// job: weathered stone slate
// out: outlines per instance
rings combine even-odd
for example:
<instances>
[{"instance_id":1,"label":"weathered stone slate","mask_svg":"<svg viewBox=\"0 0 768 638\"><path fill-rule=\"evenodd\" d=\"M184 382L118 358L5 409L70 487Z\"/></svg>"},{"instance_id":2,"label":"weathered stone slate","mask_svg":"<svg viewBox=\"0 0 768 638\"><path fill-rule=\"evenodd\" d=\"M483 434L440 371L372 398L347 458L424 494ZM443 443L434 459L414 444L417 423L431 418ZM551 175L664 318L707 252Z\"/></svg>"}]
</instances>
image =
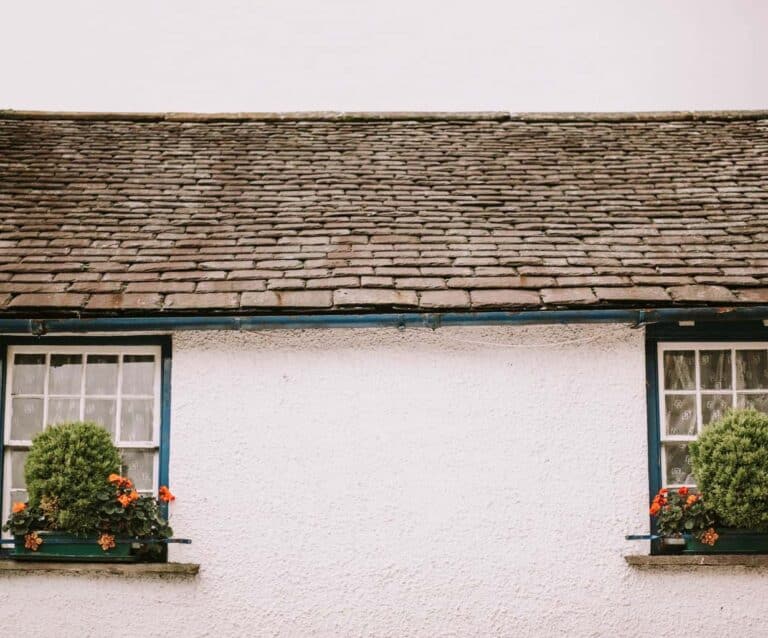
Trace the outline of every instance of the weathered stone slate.
<instances>
[{"instance_id":1,"label":"weathered stone slate","mask_svg":"<svg viewBox=\"0 0 768 638\"><path fill-rule=\"evenodd\" d=\"M0 313L26 316L78 312L85 316L105 314L319 312L395 309L500 309L768 304L768 113L574 114L303 114L251 115L53 114L0 112Z\"/></svg>"}]
</instances>

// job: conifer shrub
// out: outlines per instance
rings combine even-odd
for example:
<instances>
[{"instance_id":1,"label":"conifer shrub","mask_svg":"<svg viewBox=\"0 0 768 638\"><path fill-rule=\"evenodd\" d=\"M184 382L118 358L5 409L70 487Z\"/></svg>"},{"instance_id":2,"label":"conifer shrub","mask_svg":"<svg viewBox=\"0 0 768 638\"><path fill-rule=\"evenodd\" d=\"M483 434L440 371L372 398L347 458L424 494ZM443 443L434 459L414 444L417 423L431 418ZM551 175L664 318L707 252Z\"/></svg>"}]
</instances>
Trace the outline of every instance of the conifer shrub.
<instances>
[{"instance_id":1,"label":"conifer shrub","mask_svg":"<svg viewBox=\"0 0 768 638\"><path fill-rule=\"evenodd\" d=\"M723 524L729 527L768 531L768 415L752 410L734 410L728 412L723 418L707 426L696 442L691 443L690 450L692 467L698 488Z\"/></svg>"},{"instance_id":2,"label":"conifer shrub","mask_svg":"<svg viewBox=\"0 0 768 638\"><path fill-rule=\"evenodd\" d=\"M98 505L98 496L109 484L107 479L110 474L119 473L121 466L121 459L108 431L95 423L73 422L49 427L35 437L25 464L25 474L30 508L40 511L45 518L47 528L82 535L89 533L96 529L100 520Z\"/></svg>"}]
</instances>

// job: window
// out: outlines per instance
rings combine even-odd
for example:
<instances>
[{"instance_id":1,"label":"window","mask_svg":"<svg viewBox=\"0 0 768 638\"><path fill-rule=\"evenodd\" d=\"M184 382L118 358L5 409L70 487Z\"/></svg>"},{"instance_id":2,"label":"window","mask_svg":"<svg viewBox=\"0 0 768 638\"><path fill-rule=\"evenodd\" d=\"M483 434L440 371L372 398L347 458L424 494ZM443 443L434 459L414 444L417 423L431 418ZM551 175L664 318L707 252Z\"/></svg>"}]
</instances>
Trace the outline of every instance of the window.
<instances>
[{"instance_id":1,"label":"window","mask_svg":"<svg viewBox=\"0 0 768 638\"><path fill-rule=\"evenodd\" d=\"M688 446L709 423L718 419L730 408L752 408L768 412L768 343L742 342L662 342L658 345L659 397L662 486L668 487L693 486Z\"/></svg>"},{"instance_id":2,"label":"window","mask_svg":"<svg viewBox=\"0 0 768 638\"><path fill-rule=\"evenodd\" d=\"M5 361L6 378L3 417L3 465L2 518L6 521L12 501L27 501L24 480L24 464L33 436L49 425L76 420L94 421L102 425L111 433L124 461L123 471L133 479L139 492L155 494L161 480L167 483L166 458L161 464L160 451L167 446L167 434L163 436L163 408L162 401L163 365L162 347L158 345L128 345L124 346L96 345L25 345L7 345Z\"/></svg>"}]
</instances>

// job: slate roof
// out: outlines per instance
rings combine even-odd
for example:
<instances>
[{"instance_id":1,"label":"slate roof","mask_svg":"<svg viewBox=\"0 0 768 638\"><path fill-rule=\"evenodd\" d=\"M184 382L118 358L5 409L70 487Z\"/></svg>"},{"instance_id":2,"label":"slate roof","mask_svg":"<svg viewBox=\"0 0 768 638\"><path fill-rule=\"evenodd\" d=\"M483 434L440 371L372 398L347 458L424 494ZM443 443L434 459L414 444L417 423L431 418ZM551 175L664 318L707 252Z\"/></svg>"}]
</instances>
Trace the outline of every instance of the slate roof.
<instances>
[{"instance_id":1,"label":"slate roof","mask_svg":"<svg viewBox=\"0 0 768 638\"><path fill-rule=\"evenodd\" d=\"M0 116L0 313L29 316L78 312L85 314L338 312L395 310L452 310L750 304L768 301L768 112L587 115L433 114L121 115L2 112Z\"/></svg>"}]
</instances>

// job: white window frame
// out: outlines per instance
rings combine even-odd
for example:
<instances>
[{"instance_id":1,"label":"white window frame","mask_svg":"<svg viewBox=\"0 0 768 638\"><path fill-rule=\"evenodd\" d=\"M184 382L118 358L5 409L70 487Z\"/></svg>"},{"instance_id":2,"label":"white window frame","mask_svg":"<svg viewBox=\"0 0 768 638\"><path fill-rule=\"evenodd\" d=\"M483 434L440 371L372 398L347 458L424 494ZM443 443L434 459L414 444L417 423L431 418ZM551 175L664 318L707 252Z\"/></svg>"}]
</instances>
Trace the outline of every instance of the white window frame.
<instances>
[{"instance_id":1,"label":"white window frame","mask_svg":"<svg viewBox=\"0 0 768 638\"><path fill-rule=\"evenodd\" d=\"M159 463L162 398L161 390L162 368L162 348L158 345L115 346L107 345L8 345L4 366L6 375L5 384L3 432L3 505L2 520L6 521L10 514L11 502L11 452L30 449L31 440L11 440L12 395L15 354L46 354L46 370L44 391L43 395L22 395L43 398L48 397L49 369L51 355L64 354L76 354L84 356L81 374L80 403L80 420L84 418L85 394L84 389L87 355L114 355L120 357L116 395L108 395L116 400L115 429L116 446L121 450L144 450L153 452L153 491L156 495L159 485ZM153 439L145 441L120 442L120 437L122 398L147 398L147 395L122 395L122 359L123 355L151 355L155 358L153 388ZM47 419L48 401L44 399L43 429L48 428ZM89 398L100 398L101 395L89 395Z\"/></svg>"},{"instance_id":2,"label":"white window frame","mask_svg":"<svg viewBox=\"0 0 768 638\"><path fill-rule=\"evenodd\" d=\"M696 440L703 429L702 394L714 394L731 397L731 407L737 407L737 396L743 394L768 394L768 389L740 390L736 389L736 350L768 350L768 342L754 341L709 341L663 342L657 343L657 352L659 424L660 458L662 487L677 488L682 486L695 487L694 483L667 483L666 443L688 443ZM664 385L664 353L672 351L695 351L695 390L669 390L670 395L695 396L696 420L696 435L667 435L666 402L667 391ZM700 375L700 352L710 350L729 350L731 354L731 388L726 390L706 389L702 390Z\"/></svg>"}]
</instances>

